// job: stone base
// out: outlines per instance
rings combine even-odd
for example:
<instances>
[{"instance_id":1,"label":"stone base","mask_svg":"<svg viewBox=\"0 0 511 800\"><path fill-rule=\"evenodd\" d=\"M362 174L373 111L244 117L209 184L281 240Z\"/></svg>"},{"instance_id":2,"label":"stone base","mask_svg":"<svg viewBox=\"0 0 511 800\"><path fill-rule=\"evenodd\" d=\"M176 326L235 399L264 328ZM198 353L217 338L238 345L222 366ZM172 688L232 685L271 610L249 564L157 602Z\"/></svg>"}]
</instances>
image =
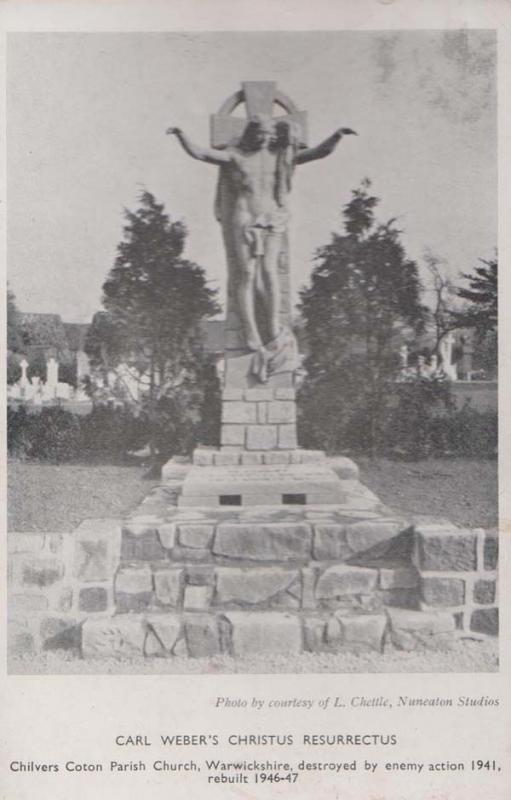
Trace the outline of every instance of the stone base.
<instances>
[{"instance_id":1,"label":"stone base","mask_svg":"<svg viewBox=\"0 0 511 800\"><path fill-rule=\"evenodd\" d=\"M241 453L198 449L192 466L176 459L165 466L165 484L155 487L122 525L116 520L88 520L70 534L9 534L9 647L11 655L69 647L89 658L119 656L209 657L220 653L238 658L263 654L373 650L379 652L387 646L403 650L448 648L456 638L487 638L498 634L497 577L497 532L461 529L445 521L418 519L411 523L397 517L356 479L356 466L346 458L325 460L322 453L304 451ZM338 497L338 503L310 503L317 485ZM223 489L239 492L242 505L219 505ZM209 497L216 497L215 504L203 503ZM256 463L242 460L257 455ZM295 501L282 502L285 493ZM270 503L277 488L278 502Z\"/></svg>"},{"instance_id":2,"label":"stone base","mask_svg":"<svg viewBox=\"0 0 511 800\"><path fill-rule=\"evenodd\" d=\"M192 467L184 480L182 492L178 501L178 506L200 506L243 505L332 504L343 503L346 498L341 482L335 473L324 464L292 464L266 463L266 464L199 467Z\"/></svg>"}]
</instances>

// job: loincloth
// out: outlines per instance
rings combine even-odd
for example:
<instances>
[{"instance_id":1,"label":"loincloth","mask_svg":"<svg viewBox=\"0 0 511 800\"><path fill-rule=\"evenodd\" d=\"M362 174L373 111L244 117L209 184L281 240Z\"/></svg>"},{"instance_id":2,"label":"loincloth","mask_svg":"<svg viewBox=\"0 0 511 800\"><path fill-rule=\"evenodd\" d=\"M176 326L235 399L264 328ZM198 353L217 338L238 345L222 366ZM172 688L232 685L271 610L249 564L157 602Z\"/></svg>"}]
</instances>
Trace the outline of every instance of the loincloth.
<instances>
[{"instance_id":1,"label":"loincloth","mask_svg":"<svg viewBox=\"0 0 511 800\"><path fill-rule=\"evenodd\" d=\"M243 226L243 234L246 241L250 245L252 257L264 256L265 252L265 243L268 237L276 235L280 236L286 232L289 214L286 210L263 213L257 216L251 224L247 224Z\"/></svg>"}]
</instances>

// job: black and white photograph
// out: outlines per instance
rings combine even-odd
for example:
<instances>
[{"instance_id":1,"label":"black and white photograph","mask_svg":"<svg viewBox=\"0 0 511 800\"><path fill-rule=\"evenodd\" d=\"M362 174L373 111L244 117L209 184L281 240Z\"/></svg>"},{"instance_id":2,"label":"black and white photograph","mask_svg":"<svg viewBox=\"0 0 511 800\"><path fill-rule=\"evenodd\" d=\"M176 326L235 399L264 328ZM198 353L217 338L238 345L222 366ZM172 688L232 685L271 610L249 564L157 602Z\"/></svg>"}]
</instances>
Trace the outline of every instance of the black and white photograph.
<instances>
[{"instance_id":1,"label":"black and white photograph","mask_svg":"<svg viewBox=\"0 0 511 800\"><path fill-rule=\"evenodd\" d=\"M0 796L10 800L101 800L147 796L159 800L311 800L505 800L509 797L510 619L509 400L509 252L511 31L508 0L315 0L314 5L297 0L185 0L31 3L6 0L0 6L0 55L5 91L0 100L0 232L4 249L4 513L0 695L3 722L0 749Z\"/></svg>"},{"instance_id":2,"label":"black and white photograph","mask_svg":"<svg viewBox=\"0 0 511 800\"><path fill-rule=\"evenodd\" d=\"M496 31L466 30L9 33L7 44L8 329L7 350L8 462L8 669L15 674L490 672L498 670L497 517L497 224Z\"/></svg>"}]
</instances>

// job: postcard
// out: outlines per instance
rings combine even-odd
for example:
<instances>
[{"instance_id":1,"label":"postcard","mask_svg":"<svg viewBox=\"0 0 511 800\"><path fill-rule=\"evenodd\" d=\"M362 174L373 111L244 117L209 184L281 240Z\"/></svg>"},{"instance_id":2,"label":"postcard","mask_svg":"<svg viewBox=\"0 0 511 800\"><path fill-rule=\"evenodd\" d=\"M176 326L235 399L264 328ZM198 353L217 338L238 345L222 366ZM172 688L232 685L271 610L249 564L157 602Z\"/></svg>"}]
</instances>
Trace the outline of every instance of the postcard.
<instances>
[{"instance_id":1,"label":"postcard","mask_svg":"<svg viewBox=\"0 0 511 800\"><path fill-rule=\"evenodd\" d=\"M504 219L509 190L511 13L507 2L320 1L143 3L4 3L0 12L5 83L1 206L5 271L5 438L1 693L3 714L0 793L6 800L122 797L297 798L372 800L505 800L511 789L509 602L509 426L506 397L510 356L507 313L509 236Z\"/></svg>"}]
</instances>

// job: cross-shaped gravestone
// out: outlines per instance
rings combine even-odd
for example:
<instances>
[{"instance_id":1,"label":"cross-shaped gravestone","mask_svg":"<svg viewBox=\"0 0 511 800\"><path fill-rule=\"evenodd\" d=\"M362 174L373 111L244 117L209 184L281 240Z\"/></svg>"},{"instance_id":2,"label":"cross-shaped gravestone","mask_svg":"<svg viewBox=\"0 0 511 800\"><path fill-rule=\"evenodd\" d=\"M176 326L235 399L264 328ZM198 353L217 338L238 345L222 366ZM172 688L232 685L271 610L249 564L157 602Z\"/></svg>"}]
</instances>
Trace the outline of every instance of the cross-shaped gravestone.
<instances>
[{"instance_id":1,"label":"cross-shaped gravestone","mask_svg":"<svg viewBox=\"0 0 511 800\"><path fill-rule=\"evenodd\" d=\"M244 101L248 119L260 114L271 117L276 106L287 113L278 115L278 119L285 119L292 120L297 126L299 131L300 145L307 146L307 113L298 110L293 101L276 88L276 83L272 81L247 81L242 83L242 88L232 95L224 102L218 112L210 117L211 145L216 148L222 148L230 144L237 138L241 136L247 124L247 120L241 117L232 116L232 112Z\"/></svg>"}]
</instances>

